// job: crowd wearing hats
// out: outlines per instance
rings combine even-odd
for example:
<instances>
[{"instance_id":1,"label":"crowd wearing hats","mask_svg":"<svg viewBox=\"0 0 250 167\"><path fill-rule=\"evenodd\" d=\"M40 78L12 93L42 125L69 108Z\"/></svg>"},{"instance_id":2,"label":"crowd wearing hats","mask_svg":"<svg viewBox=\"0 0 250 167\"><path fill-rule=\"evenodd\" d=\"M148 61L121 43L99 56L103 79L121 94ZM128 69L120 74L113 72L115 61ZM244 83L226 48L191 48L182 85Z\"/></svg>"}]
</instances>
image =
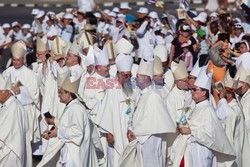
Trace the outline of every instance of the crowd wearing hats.
<instances>
[{"instance_id":1,"label":"crowd wearing hats","mask_svg":"<svg viewBox=\"0 0 250 167\"><path fill-rule=\"evenodd\" d=\"M38 167L52 167L56 166L71 167L198 167L206 166L211 167L217 166L226 167L248 167L250 163L250 24L250 9L245 2L237 1L237 7L243 13L241 18L235 18L233 14L219 9L209 0L205 11L198 13L187 8L181 3L176 16L170 14L162 4L157 3L159 11L151 11L144 6L139 8L136 17L129 13L133 10L126 1L110 10L91 3L87 5L79 4L79 9L70 9L57 14L52 11L47 12L37 9L30 11L33 17L32 24L23 24L16 21L12 23L1 23L0 32L0 166L9 167L31 167L35 158L40 157Z\"/></svg>"}]
</instances>

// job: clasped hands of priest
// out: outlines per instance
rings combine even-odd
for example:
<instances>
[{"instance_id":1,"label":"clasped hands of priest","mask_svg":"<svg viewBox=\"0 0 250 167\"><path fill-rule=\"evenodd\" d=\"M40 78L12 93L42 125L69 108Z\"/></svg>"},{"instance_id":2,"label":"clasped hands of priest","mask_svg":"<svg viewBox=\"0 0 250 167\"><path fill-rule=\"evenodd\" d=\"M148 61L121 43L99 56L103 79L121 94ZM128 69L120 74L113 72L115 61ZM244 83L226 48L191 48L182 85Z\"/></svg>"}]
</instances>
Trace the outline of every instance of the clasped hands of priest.
<instances>
[{"instance_id":1,"label":"clasped hands of priest","mask_svg":"<svg viewBox=\"0 0 250 167\"><path fill-rule=\"evenodd\" d=\"M12 93L13 91L15 95L17 95L21 93L20 87L18 86L13 86L11 89Z\"/></svg>"},{"instance_id":2,"label":"clasped hands of priest","mask_svg":"<svg viewBox=\"0 0 250 167\"><path fill-rule=\"evenodd\" d=\"M113 145L115 141L114 142L114 137L111 133L107 133L106 135L106 139L108 143Z\"/></svg>"},{"instance_id":3,"label":"clasped hands of priest","mask_svg":"<svg viewBox=\"0 0 250 167\"><path fill-rule=\"evenodd\" d=\"M176 130L176 134L179 135L180 134L184 135L188 135L191 134L191 129L187 126L179 125L181 126L177 126Z\"/></svg>"},{"instance_id":4,"label":"clasped hands of priest","mask_svg":"<svg viewBox=\"0 0 250 167\"><path fill-rule=\"evenodd\" d=\"M47 140L51 139L49 138L57 137L57 131L58 129L56 125L55 127L55 118L53 115L52 118L45 118L46 123L49 125L53 125L53 127L49 130L47 130L42 133L42 137Z\"/></svg>"},{"instance_id":5,"label":"clasped hands of priest","mask_svg":"<svg viewBox=\"0 0 250 167\"><path fill-rule=\"evenodd\" d=\"M129 142L130 142L136 139L136 137L132 131L130 130L128 130L127 133L127 137Z\"/></svg>"}]
</instances>

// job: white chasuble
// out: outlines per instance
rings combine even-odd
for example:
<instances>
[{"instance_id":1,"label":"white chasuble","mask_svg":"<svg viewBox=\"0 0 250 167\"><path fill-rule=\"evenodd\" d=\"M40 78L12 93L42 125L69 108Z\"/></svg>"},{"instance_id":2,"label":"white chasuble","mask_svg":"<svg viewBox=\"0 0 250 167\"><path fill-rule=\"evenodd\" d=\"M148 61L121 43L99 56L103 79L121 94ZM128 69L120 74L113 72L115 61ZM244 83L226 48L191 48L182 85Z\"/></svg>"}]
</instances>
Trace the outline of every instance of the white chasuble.
<instances>
[{"instance_id":1,"label":"white chasuble","mask_svg":"<svg viewBox=\"0 0 250 167\"><path fill-rule=\"evenodd\" d=\"M97 114L99 110L100 105L105 93L105 83L107 78L103 77L96 73L95 73L89 77L86 78L86 81L83 92L83 100L86 104L89 109L90 109L89 113L90 117L95 124L95 119Z\"/></svg>"},{"instance_id":2,"label":"white chasuble","mask_svg":"<svg viewBox=\"0 0 250 167\"><path fill-rule=\"evenodd\" d=\"M184 106L186 102L186 101L190 95L190 92L185 90L181 90L175 86L170 92L167 97L166 99L166 103L167 111L169 112L172 119L174 123L179 122L181 116L183 111Z\"/></svg>"},{"instance_id":3,"label":"white chasuble","mask_svg":"<svg viewBox=\"0 0 250 167\"><path fill-rule=\"evenodd\" d=\"M37 78L34 72L29 69L25 66L24 65L18 69L15 69L13 66L8 68L8 69L3 72L3 77L4 77L6 81L10 79L11 84L14 85L18 83L20 86L20 90L21 90L20 94L16 95L17 98L21 103L24 107L26 113L27 112L29 126L31 133L31 141L36 142L40 140L39 120L38 119L40 115L40 104L39 91Z\"/></svg>"},{"instance_id":4,"label":"white chasuble","mask_svg":"<svg viewBox=\"0 0 250 167\"><path fill-rule=\"evenodd\" d=\"M54 167L60 160L63 165L67 166L86 167L98 167L98 162L92 138L91 125L88 116L84 107L76 98L70 102L66 107L61 117L57 122L57 119L55 123L58 128L57 137L49 139L48 145L43 156L42 161L38 165L38 167L43 166L50 167Z\"/></svg>"},{"instance_id":5,"label":"white chasuble","mask_svg":"<svg viewBox=\"0 0 250 167\"><path fill-rule=\"evenodd\" d=\"M191 134L187 135L179 135L173 145L171 153L172 167L179 167L181 161L184 155L185 162L185 166L191 167L196 165L201 166L206 166L210 164L212 166L222 163L226 162L232 164L235 158L235 154L233 149L225 133L223 128L220 123L213 108L208 100L204 100L196 105L189 115L187 119L187 124L191 130Z\"/></svg>"},{"instance_id":6,"label":"white chasuble","mask_svg":"<svg viewBox=\"0 0 250 167\"><path fill-rule=\"evenodd\" d=\"M142 163L144 167L151 166L160 167L165 166L166 155L167 147L167 134L175 134L176 130L175 126L169 114L166 110L164 103L161 96L159 92L154 90L150 87L142 90L142 94L138 103L135 111L133 116L132 129L136 137L138 142L134 145L134 148L140 148L141 153L137 153L134 159L125 159L131 155L126 155L127 147L121 157L125 161L120 161L119 163L126 167L126 164L131 164L130 160L133 160L135 164L138 163ZM138 160L142 160L142 162L136 162L136 158ZM130 147L130 145L127 146Z\"/></svg>"},{"instance_id":7,"label":"white chasuble","mask_svg":"<svg viewBox=\"0 0 250 167\"><path fill-rule=\"evenodd\" d=\"M123 90L120 86L120 89L107 89L104 97L99 112L103 113L96 121L97 125L101 127L103 129L110 133L114 136L114 146L113 165L114 167L118 166L118 161L123 151L128 144L129 143L127 137L127 131L129 127L129 121L131 116L132 116L135 106L136 103L138 99L139 95L134 90L131 96L127 97L123 91Z\"/></svg>"},{"instance_id":8,"label":"white chasuble","mask_svg":"<svg viewBox=\"0 0 250 167\"><path fill-rule=\"evenodd\" d=\"M18 100L12 96L2 105L2 106L0 110L0 132L1 130L0 137L0 166L5 167L32 167L32 155L30 141L30 136L28 126L27 114L28 113L24 112L24 109Z\"/></svg>"}]
</instances>

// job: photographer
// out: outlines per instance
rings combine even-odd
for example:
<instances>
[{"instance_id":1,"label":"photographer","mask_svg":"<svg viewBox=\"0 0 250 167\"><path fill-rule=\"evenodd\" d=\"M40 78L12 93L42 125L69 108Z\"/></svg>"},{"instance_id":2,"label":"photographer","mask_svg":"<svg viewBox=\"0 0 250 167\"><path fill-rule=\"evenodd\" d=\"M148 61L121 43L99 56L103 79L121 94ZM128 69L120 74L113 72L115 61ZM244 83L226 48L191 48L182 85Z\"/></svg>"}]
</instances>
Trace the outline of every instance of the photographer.
<instances>
[{"instance_id":1,"label":"photographer","mask_svg":"<svg viewBox=\"0 0 250 167\"><path fill-rule=\"evenodd\" d=\"M207 25L209 37L207 41L208 41L212 44L216 43L216 42L218 39L218 35L220 32L219 33L219 28L218 21L214 21L210 22L210 20Z\"/></svg>"},{"instance_id":2,"label":"photographer","mask_svg":"<svg viewBox=\"0 0 250 167\"><path fill-rule=\"evenodd\" d=\"M213 71L212 82L215 83L221 81L223 81L226 73L226 67L227 63L224 61L222 57L228 57L230 53L229 48L229 34L225 33L220 33L218 36L218 41L214 44L211 47L209 52L210 58L211 60L209 61L208 70L209 71ZM218 93L213 89L213 93L216 103L219 101Z\"/></svg>"},{"instance_id":3,"label":"photographer","mask_svg":"<svg viewBox=\"0 0 250 167\"><path fill-rule=\"evenodd\" d=\"M48 41L49 47L50 48L51 48L51 44L52 42L56 37L58 33L58 30L55 25L55 20L50 16L45 16L47 17L47 21L46 22L48 26L48 30L46 34L47 34Z\"/></svg>"},{"instance_id":4,"label":"photographer","mask_svg":"<svg viewBox=\"0 0 250 167\"><path fill-rule=\"evenodd\" d=\"M62 27L61 38L66 41L69 42L73 42L74 38L75 30L75 23L74 25L73 20L74 16L70 13L66 13L63 17L63 22Z\"/></svg>"},{"instance_id":5,"label":"photographer","mask_svg":"<svg viewBox=\"0 0 250 167\"><path fill-rule=\"evenodd\" d=\"M235 46L234 50L231 50L230 48L230 53L237 57L238 57L247 52L249 52L249 42L246 40L241 40L241 41L235 44Z\"/></svg>"},{"instance_id":6,"label":"photographer","mask_svg":"<svg viewBox=\"0 0 250 167\"><path fill-rule=\"evenodd\" d=\"M142 19L144 20L140 27L138 28L136 32L137 36L137 40L139 44L138 55L139 58L142 58L147 59L152 57L146 57L143 55L149 55L144 53L146 49L147 50L150 49L153 51L155 43L155 35L153 31L152 30L150 19L148 16L146 16Z\"/></svg>"},{"instance_id":7,"label":"photographer","mask_svg":"<svg viewBox=\"0 0 250 167\"><path fill-rule=\"evenodd\" d=\"M76 18L74 19L73 20L74 24L75 22L75 26L76 34L78 34L83 30L85 23L86 25L85 12L82 10L78 10L76 14Z\"/></svg>"},{"instance_id":8,"label":"photographer","mask_svg":"<svg viewBox=\"0 0 250 167\"><path fill-rule=\"evenodd\" d=\"M231 48L232 49L234 48L236 43L240 42L242 38L244 35L244 31L242 26L241 23L236 23L234 26L233 33L234 31L234 38L231 38L230 41L232 43Z\"/></svg>"},{"instance_id":9,"label":"photographer","mask_svg":"<svg viewBox=\"0 0 250 167\"><path fill-rule=\"evenodd\" d=\"M247 40L243 40L240 42L240 46L239 51L240 49L240 54L237 58L235 64L237 68L237 70L242 62L243 62L244 65L245 63L249 62L250 55L249 50L250 52L250 44Z\"/></svg>"}]
</instances>

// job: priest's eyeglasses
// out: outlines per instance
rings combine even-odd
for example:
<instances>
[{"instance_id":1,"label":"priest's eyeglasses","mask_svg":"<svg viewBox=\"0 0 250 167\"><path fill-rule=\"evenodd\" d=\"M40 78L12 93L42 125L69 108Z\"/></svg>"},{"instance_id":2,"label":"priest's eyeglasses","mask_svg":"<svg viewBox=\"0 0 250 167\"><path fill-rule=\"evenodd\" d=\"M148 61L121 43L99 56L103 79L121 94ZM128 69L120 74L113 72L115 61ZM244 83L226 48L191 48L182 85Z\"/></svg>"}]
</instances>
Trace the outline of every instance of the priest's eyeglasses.
<instances>
[{"instance_id":1,"label":"priest's eyeglasses","mask_svg":"<svg viewBox=\"0 0 250 167\"><path fill-rule=\"evenodd\" d=\"M192 76L188 76L188 78L189 80L194 79L196 78Z\"/></svg>"},{"instance_id":2,"label":"priest's eyeglasses","mask_svg":"<svg viewBox=\"0 0 250 167\"><path fill-rule=\"evenodd\" d=\"M132 74L128 74L120 73L118 74L120 77L127 78L131 78L132 76Z\"/></svg>"},{"instance_id":3,"label":"priest's eyeglasses","mask_svg":"<svg viewBox=\"0 0 250 167\"><path fill-rule=\"evenodd\" d=\"M200 91L198 90L203 91L201 89L197 88L192 88L191 90L195 92L196 91Z\"/></svg>"}]
</instances>

